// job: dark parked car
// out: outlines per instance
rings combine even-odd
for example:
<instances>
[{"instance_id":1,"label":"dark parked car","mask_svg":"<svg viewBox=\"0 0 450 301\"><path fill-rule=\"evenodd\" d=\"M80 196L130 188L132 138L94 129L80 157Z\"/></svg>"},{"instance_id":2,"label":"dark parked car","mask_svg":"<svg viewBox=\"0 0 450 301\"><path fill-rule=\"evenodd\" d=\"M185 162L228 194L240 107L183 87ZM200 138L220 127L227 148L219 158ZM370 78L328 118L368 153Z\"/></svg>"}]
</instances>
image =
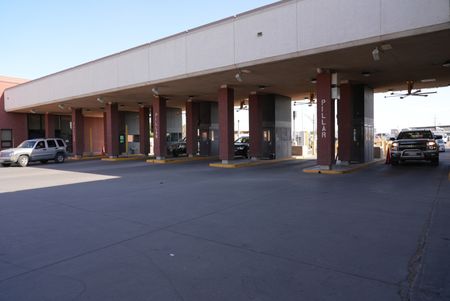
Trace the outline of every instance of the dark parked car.
<instances>
[{"instance_id":1,"label":"dark parked car","mask_svg":"<svg viewBox=\"0 0 450 301\"><path fill-rule=\"evenodd\" d=\"M237 156L241 156L247 158L249 157L249 137L247 136L241 136L243 137L239 137L234 143L234 155Z\"/></svg>"},{"instance_id":2,"label":"dark parked car","mask_svg":"<svg viewBox=\"0 0 450 301\"><path fill-rule=\"evenodd\" d=\"M174 143L170 145L169 146L167 151L175 157L176 157L182 154L186 154L186 137Z\"/></svg>"},{"instance_id":3,"label":"dark parked car","mask_svg":"<svg viewBox=\"0 0 450 301\"><path fill-rule=\"evenodd\" d=\"M416 160L430 161L434 165L439 165L439 149L432 132L428 130L410 130L406 131L402 131L392 143L390 159L392 165L397 165L402 162L409 161L418 161Z\"/></svg>"}]
</instances>

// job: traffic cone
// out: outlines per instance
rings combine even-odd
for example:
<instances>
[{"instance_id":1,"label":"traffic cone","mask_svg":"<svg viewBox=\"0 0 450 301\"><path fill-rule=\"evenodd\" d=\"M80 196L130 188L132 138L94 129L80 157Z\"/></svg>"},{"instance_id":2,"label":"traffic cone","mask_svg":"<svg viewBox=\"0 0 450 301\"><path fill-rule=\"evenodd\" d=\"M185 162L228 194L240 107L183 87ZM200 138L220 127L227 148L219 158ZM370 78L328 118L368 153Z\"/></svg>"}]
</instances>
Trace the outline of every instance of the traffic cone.
<instances>
[{"instance_id":1,"label":"traffic cone","mask_svg":"<svg viewBox=\"0 0 450 301\"><path fill-rule=\"evenodd\" d=\"M390 164L390 149L388 146L387 151L385 164Z\"/></svg>"}]
</instances>

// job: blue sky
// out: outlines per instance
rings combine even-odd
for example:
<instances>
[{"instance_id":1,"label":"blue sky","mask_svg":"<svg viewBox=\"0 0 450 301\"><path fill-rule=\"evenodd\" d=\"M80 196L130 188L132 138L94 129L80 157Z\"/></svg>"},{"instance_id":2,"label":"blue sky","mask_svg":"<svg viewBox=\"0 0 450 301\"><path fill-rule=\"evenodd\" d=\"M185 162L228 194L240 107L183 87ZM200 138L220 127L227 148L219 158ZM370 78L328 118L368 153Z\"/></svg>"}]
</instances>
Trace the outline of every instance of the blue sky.
<instances>
[{"instance_id":1,"label":"blue sky","mask_svg":"<svg viewBox=\"0 0 450 301\"><path fill-rule=\"evenodd\" d=\"M0 75L33 79L59 71L189 29L271 3L276 1L252 0L240 0L212 1L202 0L180 1L168 0L164 1L140 0L84 0L68 1L46 0L28 0L14 1L0 0L0 34L2 41L0 48ZM402 128L410 126L443 125L450 125L450 87L437 90L440 92L427 98L409 98L402 100L394 98L384 99L382 95L375 95L375 126L377 131L384 132L394 128ZM311 118L314 109L305 113Z\"/></svg>"}]
</instances>

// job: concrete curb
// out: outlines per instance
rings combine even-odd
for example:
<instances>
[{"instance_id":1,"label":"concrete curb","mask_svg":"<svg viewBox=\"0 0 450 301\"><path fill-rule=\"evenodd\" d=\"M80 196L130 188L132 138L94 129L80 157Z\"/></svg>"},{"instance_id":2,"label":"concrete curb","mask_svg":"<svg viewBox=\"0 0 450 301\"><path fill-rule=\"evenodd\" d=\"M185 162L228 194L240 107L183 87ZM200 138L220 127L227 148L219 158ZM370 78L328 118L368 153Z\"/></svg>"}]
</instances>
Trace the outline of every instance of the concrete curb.
<instances>
[{"instance_id":1,"label":"concrete curb","mask_svg":"<svg viewBox=\"0 0 450 301\"><path fill-rule=\"evenodd\" d=\"M216 156L212 157L205 156L205 157L198 156L196 157L181 157L165 159L150 159L146 161L147 163L154 164L177 164L191 162L197 161L214 160L218 158Z\"/></svg>"},{"instance_id":2,"label":"concrete curb","mask_svg":"<svg viewBox=\"0 0 450 301\"><path fill-rule=\"evenodd\" d=\"M287 159L263 160L248 161L244 162L232 163L223 164L225 163L210 163L209 165L210 167L221 168L235 169L236 168L250 167L264 165L276 164L282 162L294 160L298 160L299 159L291 158L285 158Z\"/></svg>"},{"instance_id":3,"label":"concrete curb","mask_svg":"<svg viewBox=\"0 0 450 301\"><path fill-rule=\"evenodd\" d=\"M368 167L372 165L380 163L384 161L384 159L378 159L373 161L365 163L346 166L344 167L339 167L339 169L332 169L330 170L320 169L320 167L316 166L312 168L307 168L303 169L304 174L305 173L324 174L332 175L345 174L355 172Z\"/></svg>"},{"instance_id":4,"label":"concrete curb","mask_svg":"<svg viewBox=\"0 0 450 301\"><path fill-rule=\"evenodd\" d=\"M85 161L96 160L100 160L107 157L103 155L99 155L97 156L90 156L74 157L70 157L69 156L68 161Z\"/></svg>"},{"instance_id":5,"label":"concrete curb","mask_svg":"<svg viewBox=\"0 0 450 301\"><path fill-rule=\"evenodd\" d=\"M143 160L147 159L147 157L142 155L138 156L123 157L111 158L103 158L100 160L110 162L129 161L134 161Z\"/></svg>"}]
</instances>

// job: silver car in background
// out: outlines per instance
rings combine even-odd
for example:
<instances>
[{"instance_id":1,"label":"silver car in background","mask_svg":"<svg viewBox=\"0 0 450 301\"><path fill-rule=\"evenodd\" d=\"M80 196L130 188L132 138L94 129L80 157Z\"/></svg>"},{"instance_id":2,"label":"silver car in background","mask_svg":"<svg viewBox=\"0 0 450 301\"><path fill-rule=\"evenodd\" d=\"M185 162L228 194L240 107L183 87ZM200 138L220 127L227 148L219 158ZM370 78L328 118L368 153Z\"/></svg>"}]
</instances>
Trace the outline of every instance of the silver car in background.
<instances>
[{"instance_id":1,"label":"silver car in background","mask_svg":"<svg viewBox=\"0 0 450 301\"><path fill-rule=\"evenodd\" d=\"M39 161L46 164L49 160L53 160L58 163L63 163L67 155L67 147L64 141L58 138L49 138L45 139L33 139L22 142L18 147L0 151L0 163L4 168L16 163L23 167L27 166L29 162L35 161Z\"/></svg>"},{"instance_id":2,"label":"silver car in background","mask_svg":"<svg viewBox=\"0 0 450 301\"><path fill-rule=\"evenodd\" d=\"M445 143L443 139L437 139L436 142L437 143L439 148L439 152L445 152Z\"/></svg>"}]
</instances>

